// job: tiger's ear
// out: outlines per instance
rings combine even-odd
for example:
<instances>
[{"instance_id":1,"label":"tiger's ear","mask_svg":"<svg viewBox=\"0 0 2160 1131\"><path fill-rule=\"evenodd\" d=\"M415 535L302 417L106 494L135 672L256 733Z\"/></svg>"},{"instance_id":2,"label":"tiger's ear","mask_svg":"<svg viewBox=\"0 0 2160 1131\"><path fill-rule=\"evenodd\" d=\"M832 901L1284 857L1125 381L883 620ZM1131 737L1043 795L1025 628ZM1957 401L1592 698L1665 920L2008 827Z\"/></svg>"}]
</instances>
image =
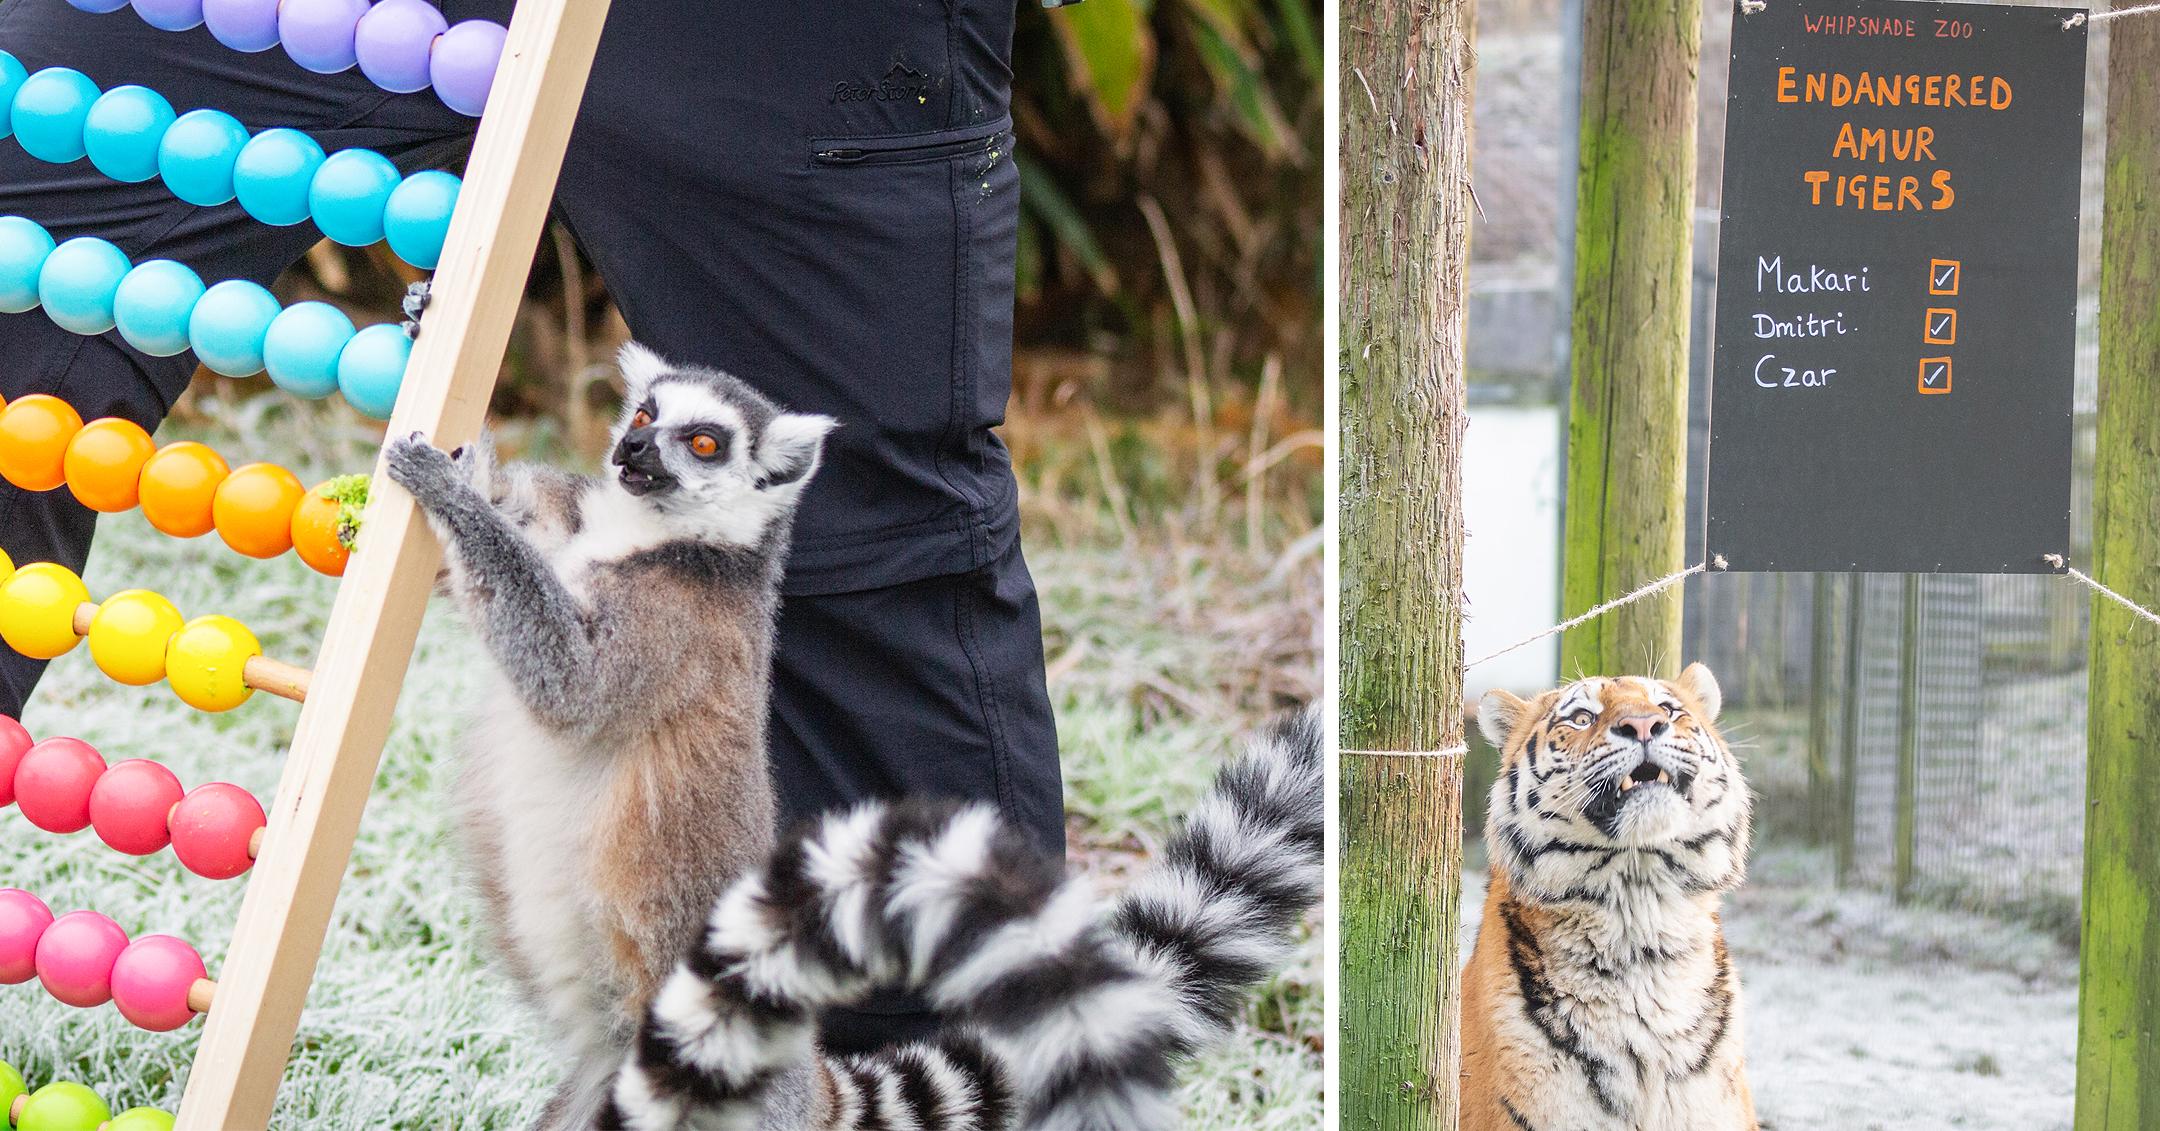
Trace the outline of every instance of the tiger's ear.
<instances>
[{"instance_id":1,"label":"tiger's ear","mask_svg":"<svg viewBox=\"0 0 2160 1131\"><path fill-rule=\"evenodd\" d=\"M1687 666L1674 682L1674 686L1695 700L1699 711L1706 722L1715 722L1722 708L1722 693L1716 678L1702 662L1694 662Z\"/></svg>"},{"instance_id":2,"label":"tiger's ear","mask_svg":"<svg viewBox=\"0 0 2160 1131\"><path fill-rule=\"evenodd\" d=\"M1489 690L1480 698L1478 715L1479 727L1486 740L1497 749L1505 750L1513 733L1528 721L1533 704L1502 689Z\"/></svg>"}]
</instances>

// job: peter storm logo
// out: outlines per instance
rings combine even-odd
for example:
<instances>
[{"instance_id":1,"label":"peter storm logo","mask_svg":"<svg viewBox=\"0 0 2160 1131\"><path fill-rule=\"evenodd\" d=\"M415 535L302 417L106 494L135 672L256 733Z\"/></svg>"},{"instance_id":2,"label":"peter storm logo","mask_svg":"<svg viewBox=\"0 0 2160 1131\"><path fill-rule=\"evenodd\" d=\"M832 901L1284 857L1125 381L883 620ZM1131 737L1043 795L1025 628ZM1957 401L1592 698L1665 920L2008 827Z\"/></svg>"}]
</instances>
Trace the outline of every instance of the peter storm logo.
<instances>
[{"instance_id":1,"label":"peter storm logo","mask_svg":"<svg viewBox=\"0 0 2160 1131\"><path fill-rule=\"evenodd\" d=\"M836 83L830 101L835 104L875 101L880 102L898 102L927 105L933 86L931 75L896 61L883 78L875 82L843 81Z\"/></svg>"}]
</instances>

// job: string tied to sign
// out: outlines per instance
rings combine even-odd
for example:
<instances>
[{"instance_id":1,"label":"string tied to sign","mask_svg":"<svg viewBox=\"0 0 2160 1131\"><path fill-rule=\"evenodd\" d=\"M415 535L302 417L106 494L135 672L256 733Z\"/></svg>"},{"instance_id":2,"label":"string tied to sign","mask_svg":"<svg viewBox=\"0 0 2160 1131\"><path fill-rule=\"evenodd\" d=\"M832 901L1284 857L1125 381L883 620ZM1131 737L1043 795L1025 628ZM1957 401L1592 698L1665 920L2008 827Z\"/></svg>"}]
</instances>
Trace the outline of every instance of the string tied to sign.
<instances>
[{"instance_id":1,"label":"string tied to sign","mask_svg":"<svg viewBox=\"0 0 2160 1131\"><path fill-rule=\"evenodd\" d=\"M2135 15L2160 13L2160 3L2150 3L2126 8L2118 8L2103 12L2077 12L2064 19L2063 26L2066 30L2090 23L2095 23Z\"/></svg>"},{"instance_id":2,"label":"string tied to sign","mask_svg":"<svg viewBox=\"0 0 2160 1131\"><path fill-rule=\"evenodd\" d=\"M2065 575L2116 602L2137 616L2160 627L2160 615L2136 603L2074 567L2069 566L2064 555L2051 553L2042 556L2050 566L2063 570Z\"/></svg>"},{"instance_id":3,"label":"string tied to sign","mask_svg":"<svg viewBox=\"0 0 2160 1131\"><path fill-rule=\"evenodd\" d=\"M1559 634L1618 609L1654 595L1696 574L1711 570L1723 570L1727 568L1726 558L1714 553L1709 559L1651 582L1619 597L1593 607L1578 615L1499 650L1469 662L1464 669L1473 668L1551 636Z\"/></svg>"}]
</instances>

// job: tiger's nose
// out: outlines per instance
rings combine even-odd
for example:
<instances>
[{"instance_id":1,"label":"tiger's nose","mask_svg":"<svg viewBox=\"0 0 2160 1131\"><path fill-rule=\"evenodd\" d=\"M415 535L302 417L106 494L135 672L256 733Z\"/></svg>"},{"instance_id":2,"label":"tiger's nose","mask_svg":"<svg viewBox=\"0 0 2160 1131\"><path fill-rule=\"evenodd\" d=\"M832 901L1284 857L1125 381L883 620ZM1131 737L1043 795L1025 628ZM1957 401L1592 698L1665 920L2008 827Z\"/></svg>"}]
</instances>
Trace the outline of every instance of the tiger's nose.
<instances>
[{"instance_id":1,"label":"tiger's nose","mask_svg":"<svg viewBox=\"0 0 2160 1131\"><path fill-rule=\"evenodd\" d=\"M1642 715L1624 718L1611 725L1611 733L1620 738L1646 744L1670 730L1670 724L1665 718L1655 715Z\"/></svg>"}]
</instances>

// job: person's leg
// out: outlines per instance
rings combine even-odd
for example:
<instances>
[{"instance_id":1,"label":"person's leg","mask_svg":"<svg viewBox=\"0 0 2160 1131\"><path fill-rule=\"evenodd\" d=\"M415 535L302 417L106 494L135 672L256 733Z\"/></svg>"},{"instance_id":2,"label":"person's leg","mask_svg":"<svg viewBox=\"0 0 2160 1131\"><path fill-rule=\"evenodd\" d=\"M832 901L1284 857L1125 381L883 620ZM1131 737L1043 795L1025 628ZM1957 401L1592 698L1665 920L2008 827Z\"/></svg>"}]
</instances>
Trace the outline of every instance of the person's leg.
<instances>
[{"instance_id":1,"label":"person's leg","mask_svg":"<svg viewBox=\"0 0 2160 1131\"><path fill-rule=\"evenodd\" d=\"M202 29L181 33L160 32L127 11L98 15L81 12L62 0L9 0L0 7L0 45L33 72L48 66L73 66L104 87L141 84L165 96L179 112L207 106L231 113L254 131L284 125L307 130L328 149L373 147L409 169L455 160L469 142L471 124L428 95L388 96L355 72L327 77L306 72L277 51L248 55L230 51ZM63 166L38 161L11 140L0 142L0 215L21 215L44 225L58 241L89 234L109 240L136 261L167 257L188 264L209 283L237 277L268 284L321 237L311 225L272 227L251 220L236 204L204 209L174 199L159 180L132 185L108 179L86 160ZM47 393L67 399L86 420L115 415L154 430L186 387L195 365L192 354L157 359L131 349L116 333L84 338L57 327L40 310L0 316L0 397ZM52 561L80 571L87 557L96 518L65 490L31 494L0 481L0 546L15 562ZM44 667L0 647L0 715L17 716Z\"/></svg>"},{"instance_id":2,"label":"person's leg","mask_svg":"<svg viewBox=\"0 0 2160 1131\"><path fill-rule=\"evenodd\" d=\"M868 798L913 793L991 800L1049 851L1063 852L1062 794L1033 587L1017 548L1016 491L1006 452L993 432L1008 400L1018 189L1006 112L1013 0L899 6L882 0L780 5L744 0L653 0L612 15L558 194L560 209L604 275L634 334L668 358L727 369L795 410L826 413L842 421L798 521L776 661L771 751L787 823ZM846 1051L910 1036L932 1020L914 1007L889 1003L874 1011L826 1018L828 1042Z\"/></svg>"}]
</instances>

